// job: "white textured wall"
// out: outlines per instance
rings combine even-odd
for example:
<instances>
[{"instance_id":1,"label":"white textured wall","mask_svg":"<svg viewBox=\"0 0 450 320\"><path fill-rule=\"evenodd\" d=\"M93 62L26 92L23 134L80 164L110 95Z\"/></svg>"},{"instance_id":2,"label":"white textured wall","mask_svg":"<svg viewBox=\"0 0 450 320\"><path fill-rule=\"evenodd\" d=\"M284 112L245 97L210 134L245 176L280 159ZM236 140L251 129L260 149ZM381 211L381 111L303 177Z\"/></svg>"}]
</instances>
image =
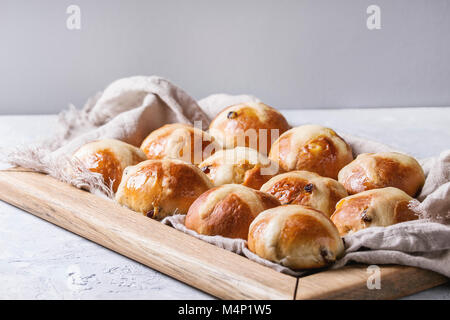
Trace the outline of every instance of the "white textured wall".
<instances>
[{"instance_id":1,"label":"white textured wall","mask_svg":"<svg viewBox=\"0 0 450 320\"><path fill-rule=\"evenodd\" d=\"M230 0L226 1L190 0L181 1L55 0L0 0L0 113L53 113L65 108L70 102L80 107L88 97L117 78L137 74L156 74L169 78L196 98L217 92L254 94L270 104L282 108L310 108L404 106L431 106L450 105L450 0L386 0L308 1ZM78 31L69 31L66 27L66 8L71 4L80 5L82 13L82 28ZM370 31L366 28L366 9L371 3L381 6L382 30Z\"/></svg>"}]
</instances>

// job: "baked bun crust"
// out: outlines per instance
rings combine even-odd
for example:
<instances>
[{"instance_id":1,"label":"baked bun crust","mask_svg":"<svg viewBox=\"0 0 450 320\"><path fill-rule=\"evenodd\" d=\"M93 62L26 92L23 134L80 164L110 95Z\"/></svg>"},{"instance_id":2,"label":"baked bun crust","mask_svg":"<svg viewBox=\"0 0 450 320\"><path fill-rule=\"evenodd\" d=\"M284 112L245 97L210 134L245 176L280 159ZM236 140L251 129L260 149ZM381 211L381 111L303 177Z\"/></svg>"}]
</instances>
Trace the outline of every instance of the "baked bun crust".
<instances>
[{"instance_id":1,"label":"baked bun crust","mask_svg":"<svg viewBox=\"0 0 450 320\"><path fill-rule=\"evenodd\" d=\"M338 171L353 160L352 149L346 142L331 129L317 125L306 125L294 128L286 132L277 139L273 145L268 158L278 162L280 166L284 171L303 170L314 172L322 176L337 179Z\"/></svg>"},{"instance_id":2,"label":"baked bun crust","mask_svg":"<svg viewBox=\"0 0 450 320\"><path fill-rule=\"evenodd\" d=\"M158 220L170 215L177 214L186 214L192 203L204 192L213 187L212 183L206 175L194 165L175 159L163 159L161 160L149 160L139 163L138 165L129 167L125 170L115 198L117 202L128 207L133 210Z\"/></svg>"},{"instance_id":3,"label":"baked bun crust","mask_svg":"<svg viewBox=\"0 0 450 320\"><path fill-rule=\"evenodd\" d=\"M123 170L128 166L134 165L147 159L144 153L140 149L122 141L113 139L105 139L88 143L79 148L72 156L82 162L90 171L102 174L105 183L108 184L113 181L112 187L115 193L121 181Z\"/></svg>"},{"instance_id":4,"label":"baked bun crust","mask_svg":"<svg viewBox=\"0 0 450 320\"><path fill-rule=\"evenodd\" d=\"M423 170L419 163L413 158L404 154L393 152L385 152L381 153L367 153L358 155L356 159L346 166L339 172L338 179L344 186L347 190L349 194L355 194L364 191L378 188L391 187L399 188L411 196L416 195L425 182L425 176Z\"/></svg>"},{"instance_id":5,"label":"baked bun crust","mask_svg":"<svg viewBox=\"0 0 450 320\"><path fill-rule=\"evenodd\" d=\"M167 158L178 159L195 164L198 164L220 148L219 144L207 133L199 129L187 124L177 123L164 125L160 128L153 131L145 138L141 145L141 150L147 155L148 159L165 159Z\"/></svg>"},{"instance_id":6,"label":"baked bun crust","mask_svg":"<svg viewBox=\"0 0 450 320\"><path fill-rule=\"evenodd\" d=\"M248 241L248 246L250 250L261 257L293 269L303 269L318 268L326 266L332 263L343 254L344 250L343 241L339 235L338 231L329 218L319 211L306 206L296 205L286 205L264 211L257 216L250 226Z\"/></svg>"},{"instance_id":7,"label":"baked bun crust","mask_svg":"<svg viewBox=\"0 0 450 320\"><path fill-rule=\"evenodd\" d=\"M188 212L185 223L186 227L195 231L200 234L213 236L218 235L225 237L247 239L250 224L259 213L267 209L275 207L280 205L279 201L274 197L259 191L237 184L227 184L212 189L204 193L193 203Z\"/></svg>"},{"instance_id":8,"label":"baked bun crust","mask_svg":"<svg viewBox=\"0 0 450 320\"><path fill-rule=\"evenodd\" d=\"M259 151L265 155L270 151L270 147L273 142L271 136L271 129L279 129L279 136L290 128L289 124L282 114L273 108L260 102L246 102L248 103L239 104L228 107L221 111L211 123L209 129L210 134L218 141L221 142L222 146L228 149L238 146L250 147ZM260 148L259 143L260 138L263 142L267 142L266 148ZM266 136L260 135L259 129L267 129ZM256 138L252 139L244 135L245 131Z\"/></svg>"},{"instance_id":9,"label":"baked bun crust","mask_svg":"<svg viewBox=\"0 0 450 320\"><path fill-rule=\"evenodd\" d=\"M225 184L239 184L259 190L261 186L280 171L278 164L270 160L264 155L253 149L242 147L237 147L233 149L220 150L199 165L200 169L207 174L216 187Z\"/></svg>"},{"instance_id":10,"label":"baked bun crust","mask_svg":"<svg viewBox=\"0 0 450 320\"><path fill-rule=\"evenodd\" d=\"M260 190L274 196L280 201L282 205L289 204L297 204L311 207L322 212L330 217L334 211L336 203L341 199L348 196L344 187L337 181L330 178L322 177L315 173L306 171L291 171L291 172L280 174L272 178L262 186Z\"/></svg>"},{"instance_id":11,"label":"baked bun crust","mask_svg":"<svg viewBox=\"0 0 450 320\"><path fill-rule=\"evenodd\" d=\"M387 188L375 189L359 193L345 198L338 202L336 209L331 218L342 236L366 228L376 226L389 226L398 223L417 219L416 214L408 208L408 204L412 198L400 189L388 187Z\"/></svg>"}]
</instances>

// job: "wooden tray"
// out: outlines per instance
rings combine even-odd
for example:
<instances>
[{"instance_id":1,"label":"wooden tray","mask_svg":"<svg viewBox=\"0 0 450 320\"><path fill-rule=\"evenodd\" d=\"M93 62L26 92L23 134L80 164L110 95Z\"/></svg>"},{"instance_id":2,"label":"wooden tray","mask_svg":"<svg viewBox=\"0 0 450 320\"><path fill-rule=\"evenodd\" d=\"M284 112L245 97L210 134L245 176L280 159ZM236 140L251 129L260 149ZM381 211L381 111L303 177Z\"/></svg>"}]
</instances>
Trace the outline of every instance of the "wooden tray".
<instances>
[{"instance_id":1,"label":"wooden tray","mask_svg":"<svg viewBox=\"0 0 450 320\"><path fill-rule=\"evenodd\" d=\"M117 204L66 184L46 175L19 169L0 171L0 199L81 236L217 297L225 299L380 299L397 298L424 290L446 282L447 278L436 273L417 268L401 266L381 266L381 290L368 290L366 283L369 275L364 265L355 265L336 270L326 271L299 278L285 275L251 261L246 258L204 242L136 213Z\"/></svg>"}]
</instances>

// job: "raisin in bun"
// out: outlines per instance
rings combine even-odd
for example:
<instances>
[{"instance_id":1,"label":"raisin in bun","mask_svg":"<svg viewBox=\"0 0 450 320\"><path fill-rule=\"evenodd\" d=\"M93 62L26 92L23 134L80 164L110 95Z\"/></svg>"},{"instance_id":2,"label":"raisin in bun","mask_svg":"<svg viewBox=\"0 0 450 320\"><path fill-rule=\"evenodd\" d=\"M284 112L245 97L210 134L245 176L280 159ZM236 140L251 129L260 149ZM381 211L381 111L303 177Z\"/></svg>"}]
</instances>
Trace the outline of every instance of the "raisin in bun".
<instances>
[{"instance_id":1,"label":"raisin in bun","mask_svg":"<svg viewBox=\"0 0 450 320\"><path fill-rule=\"evenodd\" d=\"M249 147L257 150L265 154L269 152L271 145L276 138L272 142L272 129L278 129L278 136L287 131L290 127L282 114L273 108L260 102L249 102L247 103L239 104L228 107L219 113L211 123L209 129L210 134L226 148L233 148L237 146ZM260 139L265 148L259 145ZM258 130L265 129L265 134Z\"/></svg>"},{"instance_id":2,"label":"raisin in bun","mask_svg":"<svg viewBox=\"0 0 450 320\"><path fill-rule=\"evenodd\" d=\"M291 171L291 172L280 174L272 178L262 186L260 190L276 197L283 205L288 204L296 204L308 206L321 211L329 217L334 211L336 203L341 199L348 196L344 187L337 181L330 178L322 177L315 173L306 171Z\"/></svg>"},{"instance_id":3,"label":"raisin in bun","mask_svg":"<svg viewBox=\"0 0 450 320\"><path fill-rule=\"evenodd\" d=\"M332 129L317 125L305 125L289 130L279 137L272 146L269 158L278 162L283 171L304 170L314 172L322 176L337 179L338 171L353 160L352 151L351 147L339 136L335 133Z\"/></svg>"},{"instance_id":4,"label":"raisin in bun","mask_svg":"<svg viewBox=\"0 0 450 320\"><path fill-rule=\"evenodd\" d=\"M134 165L147 159L144 153L138 148L119 140L111 139L105 139L88 143L79 148L72 156L78 160L91 171L102 174L104 180L106 184L112 183L113 191L116 192L121 181L123 170L128 166Z\"/></svg>"},{"instance_id":5,"label":"raisin in bun","mask_svg":"<svg viewBox=\"0 0 450 320\"><path fill-rule=\"evenodd\" d=\"M259 190L261 186L273 176L278 173L279 169L278 165L256 150L244 147L238 147L231 149L220 150L199 165L200 169L207 174L216 187L225 184L241 184Z\"/></svg>"},{"instance_id":6,"label":"raisin in bun","mask_svg":"<svg viewBox=\"0 0 450 320\"><path fill-rule=\"evenodd\" d=\"M199 129L187 124L177 123L164 125L160 128L153 131L145 138L141 145L141 150L147 155L148 159L163 159L167 158L180 159L194 164L198 164L212 154L220 147L209 134Z\"/></svg>"},{"instance_id":7,"label":"raisin in bun","mask_svg":"<svg viewBox=\"0 0 450 320\"><path fill-rule=\"evenodd\" d=\"M318 268L326 266L332 263L343 254L344 250L343 242L336 228L327 216L321 212L306 206L298 205L285 205L264 211L257 216L250 226L248 238L248 246L250 250L261 257L293 269L303 269Z\"/></svg>"},{"instance_id":8,"label":"raisin in bun","mask_svg":"<svg viewBox=\"0 0 450 320\"><path fill-rule=\"evenodd\" d=\"M331 219L338 229L342 236L366 228L376 226L389 226L398 223L417 219L416 214L407 207L412 198L400 189L390 187L385 188L369 190L345 198L338 202L335 211L331 217Z\"/></svg>"},{"instance_id":9,"label":"raisin in bun","mask_svg":"<svg viewBox=\"0 0 450 320\"><path fill-rule=\"evenodd\" d=\"M210 190L201 195L192 205L189 209L185 222L186 227L195 231L200 234L213 236L218 235L225 237L247 239L250 224L259 213L267 209L275 207L280 205L279 201L272 196L256 190L237 184L230 184L217 187Z\"/></svg>"},{"instance_id":10,"label":"raisin in bun","mask_svg":"<svg viewBox=\"0 0 450 320\"><path fill-rule=\"evenodd\" d=\"M160 160L149 160L139 163L138 165L129 167L125 170L115 198L117 202L128 207L134 211L142 213L147 216L159 220L167 216L175 214L186 214L191 204L204 192L213 187L212 183L209 179L200 169L193 165L177 159L164 159Z\"/></svg>"},{"instance_id":11,"label":"raisin in bun","mask_svg":"<svg viewBox=\"0 0 450 320\"><path fill-rule=\"evenodd\" d=\"M356 159L342 169L339 173L338 179L344 186L347 190L349 194L353 194L372 189L388 187L395 187L401 189L411 196L416 195L424 183L425 179L423 170L419 163L413 158L404 154L393 152L385 152L381 153L367 153L358 155Z\"/></svg>"}]
</instances>

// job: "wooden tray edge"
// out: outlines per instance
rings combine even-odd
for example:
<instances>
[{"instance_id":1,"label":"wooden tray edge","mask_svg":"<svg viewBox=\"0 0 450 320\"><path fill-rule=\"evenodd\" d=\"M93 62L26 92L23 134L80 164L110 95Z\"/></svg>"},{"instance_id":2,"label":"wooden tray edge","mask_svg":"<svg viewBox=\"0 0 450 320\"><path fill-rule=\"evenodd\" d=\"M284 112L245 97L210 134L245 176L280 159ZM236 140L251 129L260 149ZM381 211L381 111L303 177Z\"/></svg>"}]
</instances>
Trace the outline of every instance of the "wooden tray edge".
<instances>
[{"instance_id":1,"label":"wooden tray edge","mask_svg":"<svg viewBox=\"0 0 450 320\"><path fill-rule=\"evenodd\" d=\"M217 297L225 299L293 299L298 278L283 274L258 264L243 257L212 245L138 214L111 201L83 191L43 174L16 169L12 170L0 171L0 199L54 224L159 271ZM221 259L210 259L219 255Z\"/></svg>"},{"instance_id":2,"label":"wooden tray edge","mask_svg":"<svg viewBox=\"0 0 450 320\"><path fill-rule=\"evenodd\" d=\"M354 265L335 270L329 270L298 279L275 271L260 265L245 258L209 244L135 213L114 203L73 187L43 174L17 168L11 170L0 170L0 199L61 227L179 280L222 299L392 299L401 297L434 287L449 281L446 277L430 271L412 267L400 266L379 266L381 271L381 289L370 290L367 286L368 273L366 265ZM102 218L108 219L109 215L99 214L98 218L87 216L79 217L80 212L96 213L101 207L124 216L116 217L112 221L116 228L123 217L134 226L126 235L115 228L111 231L101 230ZM168 263L160 251L143 252L141 246L158 245L166 239L165 235L169 235L169 241L187 242L190 247L197 247L178 257L177 247L169 243L161 243L161 248L167 251L171 256ZM81 230L72 223L71 218L77 220L89 229ZM218 254L227 258L212 262L209 257ZM156 232L155 239L148 239L152 235L145 232L145 228ZM135 239L134 232L146 237L147 241ZM127 243L128 249L120 248L120 240ZM74 209L69 206L70 202L78 202ZM152 254L160 258L154 262Z\"/></svg>"},{"instance_id":3,"label":"wooden tray edge","mask_svg":"<svg viewBox=\"0 0 450 320\"><path fill-rule=\"evenodd\" d=\"M375 274L367 271L368 265L356 264L358 265L351 265L335 270L330 270L305 277L299 279L295 299L299 300L316 299L338 299L342 300L353 299L363 300L370 299L394 299L410 295L445 283L449 280L444 276L434 272L414 267L395 265L378 265L380 272L379 288L374 287L373 278L368 279ZM369 290L368 282L372 286Z\"/></svg>"}]
</instances>

